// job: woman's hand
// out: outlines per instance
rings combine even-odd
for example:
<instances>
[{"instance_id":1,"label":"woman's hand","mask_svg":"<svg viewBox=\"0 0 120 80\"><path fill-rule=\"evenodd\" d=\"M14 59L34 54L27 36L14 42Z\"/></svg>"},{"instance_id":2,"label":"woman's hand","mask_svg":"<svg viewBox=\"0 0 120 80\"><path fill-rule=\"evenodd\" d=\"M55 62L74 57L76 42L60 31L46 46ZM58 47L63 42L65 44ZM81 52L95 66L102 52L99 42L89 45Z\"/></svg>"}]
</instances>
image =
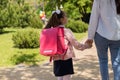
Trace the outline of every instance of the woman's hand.
<instances>
[{"instance_id":1,"label":"woman's hand","mask_svg":"<svg viewBox=\"0 0 120 80\"><path fill-rule=\"evenodd\" d=\"M85 41L85 45L87 48L91 48L92 46L93 40L92 39L88 39Z\"/></svg>"}]
</instances>

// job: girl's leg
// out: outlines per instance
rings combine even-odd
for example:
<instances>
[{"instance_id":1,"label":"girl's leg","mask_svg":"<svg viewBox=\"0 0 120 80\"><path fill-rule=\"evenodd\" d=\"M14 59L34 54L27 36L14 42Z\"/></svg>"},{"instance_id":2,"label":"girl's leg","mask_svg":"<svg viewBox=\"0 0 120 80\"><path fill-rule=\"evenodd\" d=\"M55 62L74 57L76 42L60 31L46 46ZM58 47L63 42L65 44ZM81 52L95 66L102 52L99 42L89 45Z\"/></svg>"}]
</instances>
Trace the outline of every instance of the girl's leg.
<instances>
[{"instance_id":1,"label":"girl's leg","mask_svg":"<svg viewBox=\"0 0 120 80\"><path fill-rule=\"evenodd\" d=\"M99 60L100 70L101 75L102 79L100 80L109 80L108 67L108 49L109 43L108 45L108 40L102 37L97 33L96 32L95 38L95 42L97 50Z\"/></svg>"},{"instance_id":2,"label":"girl's leg","mask_svg":"<svg viewBox=\"0 0 120 80\"><path fill-rule=\"evenodd\" d=\"M63 80L63 76L59 77L57 77L57 80Z\"/></svg>"},{"instance_id":3,"label":"girl's leg","mask_svg":"<svg viewBox=\"0 0 120 80\"><path fill-rule=\"evenodd\" d=\"M71 75L65 75L64 77L63 75L63 80L71 80Z\"/></svg>"}]
</instances>

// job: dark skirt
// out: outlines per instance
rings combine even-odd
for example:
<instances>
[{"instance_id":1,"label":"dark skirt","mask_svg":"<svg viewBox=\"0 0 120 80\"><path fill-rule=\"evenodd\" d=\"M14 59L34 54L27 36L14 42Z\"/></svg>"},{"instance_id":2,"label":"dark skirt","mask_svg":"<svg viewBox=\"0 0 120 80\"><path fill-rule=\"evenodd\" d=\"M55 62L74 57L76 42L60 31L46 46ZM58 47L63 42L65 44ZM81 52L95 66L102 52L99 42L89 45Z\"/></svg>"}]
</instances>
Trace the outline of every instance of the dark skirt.
<instances>
[{"instance_id":1,"label":"dark skirt","mask_svg":"<svg viewBox=\"0 0 120 80\"><path fill-rule=\"evenodd\" d=\"M70 74L74 74L73 64L72 59L71 57L70 59L64 60L58 60L54 61L54 70L53 68L55 76L62 76Z\"/></svg>"}]
</instances>

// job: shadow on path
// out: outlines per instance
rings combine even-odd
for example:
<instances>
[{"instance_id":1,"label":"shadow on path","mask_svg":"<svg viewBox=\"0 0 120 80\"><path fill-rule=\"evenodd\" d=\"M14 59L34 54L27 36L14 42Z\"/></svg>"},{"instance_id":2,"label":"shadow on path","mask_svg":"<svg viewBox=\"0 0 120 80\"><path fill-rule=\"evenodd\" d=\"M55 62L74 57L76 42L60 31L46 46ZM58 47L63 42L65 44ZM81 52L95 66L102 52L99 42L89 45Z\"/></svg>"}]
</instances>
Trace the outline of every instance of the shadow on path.
<instances>
[{"instance_id":1,"label":"shadow on path","mask_svg":"<svg viewBox=\"0 0 120 80\"><path fill-rule=\"evenodd\" d=\"M56 80L56 79L53 74L52 67L53 67L52 64L52 63L48 65L31 66L27 66L23 64L18 65L12 68L0 68L0 80ZM99 67L97 58L96 53L96 51L94 47L91 49L90 49L83 51L75 51L76 53L76 57L78 58L74 59L74 65L75 73L72 77L72 80L100 80ZM112 76L112 72L110 67L110 77L113 77ZM110 78L110 80L112 80L114 79ZM110 63L109 64L111 67Z\"/></svg>"}]
</instances>

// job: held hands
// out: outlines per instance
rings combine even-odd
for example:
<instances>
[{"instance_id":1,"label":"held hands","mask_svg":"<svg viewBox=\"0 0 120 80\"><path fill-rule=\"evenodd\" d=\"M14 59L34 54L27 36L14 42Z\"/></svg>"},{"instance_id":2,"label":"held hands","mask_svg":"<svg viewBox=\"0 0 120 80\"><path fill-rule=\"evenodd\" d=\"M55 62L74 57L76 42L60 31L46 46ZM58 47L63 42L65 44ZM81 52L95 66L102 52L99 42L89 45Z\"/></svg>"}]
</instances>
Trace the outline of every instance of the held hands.
<instances>
[{"instance_id":1,"label":"held hands","mask_svg":"<svg viewBox=\"0 0 120 80\"><path fill-rule=\"evenodd\" d=\"M83 51L85 49L93 47L92 46L93 40L91 39L87 39L83 45L82 43L79 49Z\"/></svg>"},{"instance_id":2,"label":"held hands","mask_svg":"<svg viewBox=\"0 0 120 80\"><path fill-rule=\"evenodd\" d=\"M92 46L93 40L91 39L87 39L85 42L85 44L87 48L91 48Z\"/></svg>"}]
</instances>

